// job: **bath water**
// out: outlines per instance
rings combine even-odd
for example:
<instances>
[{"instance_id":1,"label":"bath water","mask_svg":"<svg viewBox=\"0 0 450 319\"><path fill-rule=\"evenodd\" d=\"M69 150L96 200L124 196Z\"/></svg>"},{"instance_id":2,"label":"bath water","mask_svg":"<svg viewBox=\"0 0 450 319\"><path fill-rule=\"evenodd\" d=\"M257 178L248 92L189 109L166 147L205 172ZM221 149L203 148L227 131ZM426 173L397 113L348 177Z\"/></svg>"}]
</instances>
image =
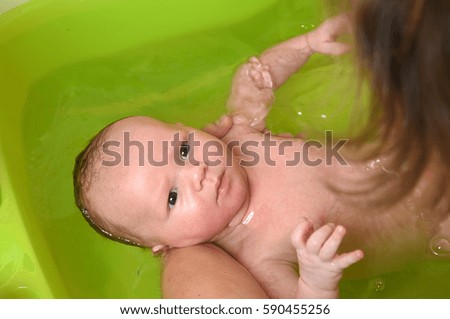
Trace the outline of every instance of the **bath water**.
<instances>
[{"instance_id":1,"label":"bath water","mask_svg":"<svg viewBox=\"0 0 450 319\"><path fill-rule=\"evenodd\" d=\"M112 55L67 65L48 74L35 83L27 97L23 128L27 153L32 199L39 223L61 276L67 281L67 290L72 298L159 298L159 260L148 250L123 245L99 236L84 220L74 203L71 173L76 155L83 149L89 139L107 124L123 117L134 115L145 115L172 122L182 122L187 125L200 127L215 120L226 111L225 105L234 71L246 59L283 40L309 30L320 23L320 10L309 4L302 4L298 1L280 1L275 6L256 15L248 20L187 35L146 43ZM332 130L339 136L347 135L354 100L355 84L350 58L314 56L307 65L277 92L275 102L267 121L269 127L274 133L289 132L307 132L309 137L321 137L324 130ZM342 296L350 298L375 298L427 296L434 297L450 297L448 263L438 260L421 264L415 264L399 272L355 281L342 281Z\"/></svg>"}]
</instances>

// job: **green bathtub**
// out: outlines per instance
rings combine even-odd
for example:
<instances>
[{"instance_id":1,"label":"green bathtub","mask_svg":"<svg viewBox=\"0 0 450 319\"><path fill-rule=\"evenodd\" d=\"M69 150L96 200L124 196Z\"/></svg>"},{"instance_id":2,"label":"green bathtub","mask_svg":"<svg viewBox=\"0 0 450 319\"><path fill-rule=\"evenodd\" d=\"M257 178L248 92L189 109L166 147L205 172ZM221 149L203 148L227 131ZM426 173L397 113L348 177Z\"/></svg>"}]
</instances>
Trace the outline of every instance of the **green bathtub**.
<instances>
[{"instance_id":1,"label":"green bathtub","mask_svg":"<svg viewBox=\"0 0 450 319\"><path fill-rule=\"evenodd\" d=\"M147 250L118 244L100 236L87 225L74 204L71 174L75 157L94 134L107 124L122 117L132 115L146 115L199 127L218 118L225 110L225 104L232 76L238 65L249 57L282 40L311 29L321 21L322 9L316 0L56 0L0 1L0 298L160 298L160 261ZM327 128L344 135L347 131L354 81L347 60L317 56L297 75L279 91L274 108L268 119L269 126L276 132L304 130L319 135ZM401 272L364 280L343 282L343 297L385 298L390 297L450 297L449 286L448 263L439 262L418 264Z\"/></svg>"}]
</instances>

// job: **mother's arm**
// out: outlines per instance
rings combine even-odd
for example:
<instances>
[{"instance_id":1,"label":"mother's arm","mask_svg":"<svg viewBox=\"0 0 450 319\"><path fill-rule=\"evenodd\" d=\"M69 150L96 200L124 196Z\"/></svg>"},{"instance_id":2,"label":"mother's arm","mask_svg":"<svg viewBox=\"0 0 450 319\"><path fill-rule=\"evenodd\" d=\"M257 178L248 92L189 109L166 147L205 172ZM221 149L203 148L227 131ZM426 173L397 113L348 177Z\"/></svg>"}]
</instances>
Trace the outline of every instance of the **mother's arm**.
<instances>
[{"instance_id":1,"label":"mother's arm","mask_svg":"<svg viewBox=\"0 0 450 319\"><path fill-rule=\"evenodd\" d=\"M163 298L214 298L218 299L225 298L268 298L258 283L246 269L233 258L220 248L213 244L202 244L194 246L180 249L171 249L164 253L163 258L162 289L162 294Z\"/></svg>"}]
</instances>

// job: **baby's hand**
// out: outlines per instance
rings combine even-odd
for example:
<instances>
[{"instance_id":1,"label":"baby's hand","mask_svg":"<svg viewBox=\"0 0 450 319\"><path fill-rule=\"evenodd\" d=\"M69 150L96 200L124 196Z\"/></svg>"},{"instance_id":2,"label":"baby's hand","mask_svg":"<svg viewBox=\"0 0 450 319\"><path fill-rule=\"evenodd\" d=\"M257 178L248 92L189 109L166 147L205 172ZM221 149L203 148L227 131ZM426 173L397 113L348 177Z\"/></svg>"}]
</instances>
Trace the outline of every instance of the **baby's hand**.
<instances>
[{"instance_id":1,"label":"baby's hand","mask_svg":"<svg viewBox=\"0 0 450 319\"><path fill-rule=\"evenodd\" d=\"M336 298L339 296L338 285L343 273L344 269L362 259L364 255L361 250L356 250L352 252L339 255L337 253L338 248L345 234L345 228L339 225L329 224L323 226L317 230L313 231L311 220L304 219L299 224L291 235L291 242L296 250L299 264L300 274L297 295L300 298Z\"/></svg>"},{"instance_id":2,"label":"baby's hand","mask_svg":"<svg viewBox=\"0 0 450 319\"><path fill-rule=\"evenodd\" d=\"M263 131L265 127L265 119L269 111L269 108L273 100L273 83L268 66L261 63L256 57L251 57L249 61L240 67L234 76L230 96L227 103L230 113L233 119L233 124L249 126L258 131Z\"/></svg>"},{"instance_id":3,"label":"baby's hand","mask_svg":"<svg viewBox=\"0 0 450 319\"><path fill-rule=\"evenodd\" d=\"M350 46L347 44L336 42L336 39L341 35L345 33L351 33L351 28L349 18L347 14L344 14L327 19L323 22L319 27L305 35L309 46L312 51L324 54L335 55L340 55L345 53L350 50Z\"/></svg>"},{"instance_id":4,"label":"baby's hand","mask_svg":"<svg viewBox=\"0 0 450 319\"><path fill-rule=\"evenodd\" d=\"M264 65L255 57L250 58L248 63L249 67L248 71L248 75L253 81L253 85L258 88L263 89L267 88L272 89L273 87L273 83L269 69L268 65Z\"/></svg>"}]
</instances>

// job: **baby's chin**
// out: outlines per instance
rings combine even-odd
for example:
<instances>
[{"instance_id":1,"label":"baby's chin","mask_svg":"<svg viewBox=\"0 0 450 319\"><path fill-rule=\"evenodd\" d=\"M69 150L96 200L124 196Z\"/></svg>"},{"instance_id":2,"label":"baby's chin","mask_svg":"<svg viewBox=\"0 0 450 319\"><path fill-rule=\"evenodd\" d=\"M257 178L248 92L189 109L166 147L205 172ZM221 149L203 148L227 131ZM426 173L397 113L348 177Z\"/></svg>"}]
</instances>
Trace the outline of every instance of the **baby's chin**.
<instances>
[{"instance_id":1,"label":"baby's chin","mask_svg":"<svg viewBox=\"0 0 450 319\"><path fill-rule=\"evenodd\" d=\"M180 240L176 242L176 243L172 245L168 245L168 247L173 248L184 248L193 246L208 242L210 242L210 240L192 239L188 239L190 240Z\"/></svg>"},{"instance_id":2,"label":"baby's chin","mask_svg":"<svg viewBox=\"0 0 450 319\"><path fill-rule=\"evenodd\" d=\"M223 220L221 224L216 224L210 228L206 228L197 230L197 234L188 238L182 239L177 243L177 247L187 247L196 245L209 242L214 242L216 237L217 237L226 229L229 224L229 220Z\"/></svg>"}]
</instances>

